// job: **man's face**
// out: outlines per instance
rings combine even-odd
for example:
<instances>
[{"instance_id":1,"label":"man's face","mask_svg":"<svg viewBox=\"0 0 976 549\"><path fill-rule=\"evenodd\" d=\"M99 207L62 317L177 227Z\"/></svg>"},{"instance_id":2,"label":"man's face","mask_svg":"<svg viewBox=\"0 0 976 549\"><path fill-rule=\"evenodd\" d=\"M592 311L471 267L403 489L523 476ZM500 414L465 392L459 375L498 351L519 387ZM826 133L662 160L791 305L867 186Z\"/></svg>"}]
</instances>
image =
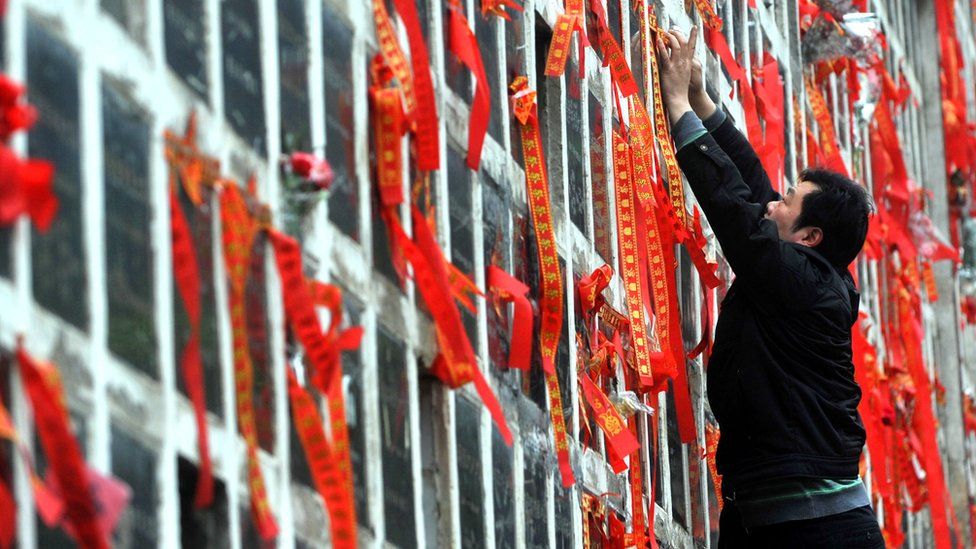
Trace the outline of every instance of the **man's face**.
<instances>
[{"instance_id":1,"label":"man's face","mask_svg":"<svg viewBox=\"0 0 976 549\"><path fill-rule=\"evenodd\" d=\"M815 192L818 188L815 184L801 180L798 184L790 188L783 200L772 201L767 204L765 218L773 220L777 226L780 239L785 242L792 242L814 247L819 241L819 236L811 233L812 229L807 227L794 231L793 227L802 210L803 199L811 192ZM816 238L816 242L811 242L811 238ZM819 229L815 230L819 233Z\"/></svg>"}]
</instances>

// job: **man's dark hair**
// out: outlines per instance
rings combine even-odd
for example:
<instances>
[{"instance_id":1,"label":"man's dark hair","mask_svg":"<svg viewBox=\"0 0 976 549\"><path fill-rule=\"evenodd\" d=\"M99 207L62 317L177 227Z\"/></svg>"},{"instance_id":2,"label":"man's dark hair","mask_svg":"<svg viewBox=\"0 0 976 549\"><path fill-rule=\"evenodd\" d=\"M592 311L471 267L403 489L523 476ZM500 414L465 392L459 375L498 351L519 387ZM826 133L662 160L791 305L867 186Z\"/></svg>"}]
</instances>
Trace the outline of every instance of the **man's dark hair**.
<instances>
[{"instance_id":1,"label":"man's dark hair","mask_svg":"<svg viewBox=\"0 0 976 549\"><path fill-rule=\"evenodd\" d=\"M804 197L800 213L792 230L798 230L805 227L819 227L823 234L822 241L814 248L836 267L845 268L854 260L862 248L867 235L869 219L874 210L872 199L866 189L854 181L836 172L820 168L811 168L803 171L798 179L814 184L818 188L810 192Z\"/></svg>"}]
</instances>

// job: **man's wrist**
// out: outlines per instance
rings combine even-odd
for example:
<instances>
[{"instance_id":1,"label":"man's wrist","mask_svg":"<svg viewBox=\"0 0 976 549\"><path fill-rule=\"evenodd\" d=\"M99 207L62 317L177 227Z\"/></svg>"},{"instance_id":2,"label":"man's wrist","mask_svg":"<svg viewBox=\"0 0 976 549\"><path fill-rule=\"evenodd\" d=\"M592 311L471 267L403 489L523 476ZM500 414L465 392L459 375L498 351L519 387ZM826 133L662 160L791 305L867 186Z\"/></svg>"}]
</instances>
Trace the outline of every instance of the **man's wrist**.
<instances>
[{"instance_id":1,"label":"man's wrist","mask_svg":"<svg viewBox=\"0 0 976 549\"><path fill-rule=\"evenodd\" d=\"M676 124L683 115L688 112L693 112L690 102L687 98L674 98L666 100L666 106L669 117L669 121L671 125Z\"/></svg>"},{"instance_id":2,"label":"man's wrist","mask_svg":"<svg viewBox=\"0 0 976 549\"><path fill-rule=\"evenodd\" d=\"M699 118L704 120L710 117L715 111L717 107L704 89L701 89L689 95L689 102L692 108Z\"/></svg>"}]
</instances>

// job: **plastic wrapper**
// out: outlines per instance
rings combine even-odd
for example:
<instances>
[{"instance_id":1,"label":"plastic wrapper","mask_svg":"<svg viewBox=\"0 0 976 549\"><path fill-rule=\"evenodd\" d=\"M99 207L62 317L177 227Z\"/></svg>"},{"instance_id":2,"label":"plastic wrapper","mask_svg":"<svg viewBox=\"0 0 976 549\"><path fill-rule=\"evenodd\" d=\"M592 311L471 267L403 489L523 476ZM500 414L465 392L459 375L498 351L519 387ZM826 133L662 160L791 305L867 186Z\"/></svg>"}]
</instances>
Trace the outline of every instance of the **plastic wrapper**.
<instances>
[{"instance_id":1,"label":"plastic wrapper","mask_svg":"<svg viewBox=\"0 0 976 549\"><path fill-rule=\"evenodd\" d=\"M942 232L927 215L920 211L916 211L910 215L908 224L912 237L920 255L930 260L950 259L954 260L958 258L958 252L949 242Z\"/></svg>"},{"instance_id":2,"label":"plastic wrapper","mask_svg":"<svg viewBox=\"0 0 976 549\"><path fill-rule=\"evenodd\" d=\"M869 67L878 59L881 52L880 26L877 17L872 13L848 13L841 18L823 15L818 16L804 34L801 44L804 61L810 63L829 61L847 57L854 58L861 67Z\"/></svg>"},{"instance_id":3,"label":"plastic wrapper","mask_svg":"<svg viewBox=\"0 0 976 549\"><path fill-rule=\"evenodd\" d=\"M653 415L654 409L642 402L635 392L631 391L622 391L609 397L612 404L625 420L640 412L649 415Z\"/></svg>"}]
</instances>

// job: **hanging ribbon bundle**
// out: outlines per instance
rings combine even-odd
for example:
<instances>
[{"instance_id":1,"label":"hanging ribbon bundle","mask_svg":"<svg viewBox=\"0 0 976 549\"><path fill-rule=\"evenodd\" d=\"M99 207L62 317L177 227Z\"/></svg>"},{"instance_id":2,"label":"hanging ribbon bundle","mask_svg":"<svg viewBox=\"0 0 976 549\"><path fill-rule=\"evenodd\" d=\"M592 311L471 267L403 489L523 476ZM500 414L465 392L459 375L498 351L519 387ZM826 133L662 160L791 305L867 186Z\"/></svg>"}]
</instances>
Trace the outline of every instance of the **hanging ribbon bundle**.
<instances>
[{"instance_id":1,"label":"hanging ribbon bundle","mask_svg":"<svg viewBox=\"0 0 976 549\"><path fill-rule=\"evenodd\" d=\"M535 93L529 89L527 79L519 75L510 86L513 105L513 112L520 129L526 181L526 193L535 236L541 281L540 314L540 348L544 373L550 401L549 405L555 445L563 486L567 487L573 485L575 481L569 458L569 447L556 368L556 357L563 318L563 279L559 264L557 246L554 230L543 145L540 132Z\"/></svg>"},{"instance_id":2,"label":"hanging ribbon bundle","mask_svg":"<svg viewBox=\"0 0 976 549\"><path fill-rule=\"evenodd\" d=\"M246 446L247 463L246 467L252 514L257 531L263 540L275 539L279 529L269 503L265 484L260 465L258 435L253 401L254 385L254 375L248 340L245 298L251 253L258 228L258 222L250 216L244 197L234 182L226 181L221 183L220 208L224 256L229 284L228 300L232 335L234 372L238 426Z\"/></svg>"},{"instance_id":3,"label":"hanging ribbon bundle","mask_svg":"<svg viewBox=\"0 0 976 549\"><path fill-rule=\"evenodd\" d=\"M410 49L410 66L398 41L395 29L383 0L372 0L372 10L381 54L392 71L404 96L406 114L416 141L417 168L422 171L437 170L440 166L440 152L438 122L428 54L415 2L411 0L393 0L404 25Z\"/></svg>"},{"instance_id":4,"label":"hanging ribbon bundle","mask_svg":"<svg viewBox=\"0 0 976 549\"><path fill-rule=\"evenodd\" d=\"M450 49L464 64L475 77L476 81L476 88L474 97L472 102L469 123L469 136L467 156L467 164L470 169L475 170L479 168L484 139L487 131L491 109L490 93L484 67L476 38L470 28L467 20L461 11L461 6L453 6L450 10Z\"/></svg>"},{"instance_id":5,"label":"hanging ribbon bundle","mask_svg":"<svg viewBox=\"0 0 976 549\"><path fill-rule=\"evenodd\" d=\"M585 32L583 5L583 0L565 0L565 12L557 17L553 30L553 34L546 61L544 75L558 77L564 74L572 37L574 33L578 32L579 50L579 67L580 79L585 73L585 48L588 44Z\"/></svg>"},{"instance_id":6,"label":"hanging ribbon bundle","mask_svg":"<svg viewBox=\"0 0 976 549\"><path fill-rule=\"evenodd\" d=\"M103 529L99 519L99 510L93 497L93 487L77 440L70 431L68 412L59 375L54 365L36 361L28 355L22 345L18 343L17 358L20 375L31 404L38 435L50 468L64 498L64 509L72 535L81 546L88 548L109 548L108 532Z\"/></svg>"},{"instance_id":7,"label":"hanging ribbon bundle","mask_svg":"<svg viewBox=\"0 0 976 549\"><path fill-rule=\"evenodd\" d=\"M533 311L532 306L527 296L529 289L525 284L496 266L492 265L488 267L486 284L501 301L507 303L512 303L514 309L508 366L520 370L529 371L531 364Z\"/></svg>"},{"instance_id":8,"label":"hanging ribbon bundle","mask_svg":"<svg viewBox=\"0 0 976 549\"><path fill-rule=\"evenodd\" d=\"M297 382L292 371L288 370L289 386L293 417L316 488L322 497L330 516L331 540L336 547L356 547L356 520L350 450L341 380L342 375L340 353L358 348L362 333L362 328L349 329L340 334L338 328L341 318L340 299L336 290L332 288L333 298L322 300L323 294L330 294L330 287L311 284L304 277L299 243L293 239L272 229L267 229L279 274L286 316L289 324L304 349L311 368L313 384L328 399L331 439L326 437L318 411L312 398ZM322 330L315 306L323 303L329 306L331 324L327 331Z\"/></svg>"},{"instance_id":9,"label":"hanging ribbon bundle","mask_svg":"<svg viewBox=\"0 0 976 549\"><path fill-rule=\"evenodd\" d=\"M213 500L213 476L206 416L206 394L200 345L201 302L200 271L190 226L178 197L179 189L183 190L194 206L203 204L202 185L211 184L216 179L219 166L216 161L202 154L196 144L196 115L192 112L188 119L184 135L180 137L167 130L164 135L166 145L165 154L169 170L169 182L170 216L174 279L189 325L189 338L185 345L180 360L180 366L185 386L193 408L197 431L200 473L194 503L197 508L209 507Z\"/></svg>"},{"instance_id":10,"label":"hanging ribbon bundle","mask_svg":"<svg viewBox=\"0 0 976 549\"><path fill-rule=\"evenodd\" d=\"M31 128L38 117L32 106L21 100L25 91L24 87L10 79L6 75L0 74L0 227L11 225L20 215L28 215L36 228L43 233L49 229L57 213L59 202L53 191L54 167L49 161L20 158L8 144L12 135Z\"/></svg>"}]
</instances>

